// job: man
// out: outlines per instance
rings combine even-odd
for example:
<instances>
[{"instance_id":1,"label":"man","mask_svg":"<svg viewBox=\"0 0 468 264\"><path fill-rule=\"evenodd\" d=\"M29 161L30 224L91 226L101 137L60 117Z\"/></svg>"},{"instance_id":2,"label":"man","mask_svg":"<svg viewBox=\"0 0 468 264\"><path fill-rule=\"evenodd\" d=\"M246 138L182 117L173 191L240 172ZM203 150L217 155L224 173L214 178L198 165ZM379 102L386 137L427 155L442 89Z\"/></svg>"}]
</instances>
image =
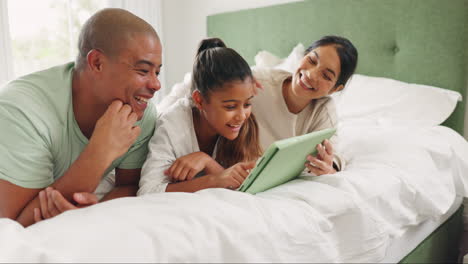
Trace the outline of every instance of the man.
<instances>
[{"instance_id":1,"label":"man","mask_svg":"<svg viewBox=\"0 0 468 264\"><path fill-rule=\"evenodd\" d=\"M87 204L86 197L75 193L93 193L103 176L112 170L116 170L116 186L103 200L136 194L141 169L147 154L147 143L154 131L156 114L154 106L149 101L160 88L158 77L162 59L162 48L158 35L148 23L127 11L119 9L104 9L91 17L82 28L79 40L79 54L75 62L31 74L10 82L0 94L0 216L15 219L25 227L34 223L34 210L41 209L44 219L58 214L60 210L48 215L43 201L53 202L62 198L66 199L62 207L75 207L69 201Z\"/></svg>"}]
</instances>

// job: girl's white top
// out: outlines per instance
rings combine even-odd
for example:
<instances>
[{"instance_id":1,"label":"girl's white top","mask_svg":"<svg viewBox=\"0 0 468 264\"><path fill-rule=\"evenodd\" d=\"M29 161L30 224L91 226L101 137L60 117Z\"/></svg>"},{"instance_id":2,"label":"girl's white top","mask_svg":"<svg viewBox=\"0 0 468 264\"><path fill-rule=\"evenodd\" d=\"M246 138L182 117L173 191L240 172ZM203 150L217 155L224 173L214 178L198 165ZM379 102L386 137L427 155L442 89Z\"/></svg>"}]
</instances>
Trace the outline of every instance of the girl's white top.
<instances>
[{"instance_id":1,"label":"girl's white top","mask_svg":"<svg viewBox=\"0 0 468 264\"><path fill-rule=\"evenodd\" d=\"M184 97L179 99L165 110L158 118L153 136L148 145L149 151L147 159L143 166L137 195L141 195L149 193L154 193L165 192L167 185L171 182L170 178L165 175L164 171L170 167L174 163L177 158L187 155L191 153L200 151L194 128L192 113L192 104L190 99Z\"/></svg>"}]
</instances>

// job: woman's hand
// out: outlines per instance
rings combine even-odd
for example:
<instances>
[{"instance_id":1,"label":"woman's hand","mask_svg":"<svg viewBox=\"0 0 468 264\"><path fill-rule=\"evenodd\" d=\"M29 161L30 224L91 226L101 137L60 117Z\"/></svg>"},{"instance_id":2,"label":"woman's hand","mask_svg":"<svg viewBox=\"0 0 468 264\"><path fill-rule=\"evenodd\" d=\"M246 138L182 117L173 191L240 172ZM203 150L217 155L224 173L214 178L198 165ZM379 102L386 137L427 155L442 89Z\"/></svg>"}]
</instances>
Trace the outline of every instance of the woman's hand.
<instances>
[{"instance_id":1,"label":"woman's hand","mask_svg":"<svg viewBox=\"0 0 468 264\"><path fill-rule=\"evenodd\" d=\"M217 186L222 188L235 189L239 188L245 179L249 174L251 169L255 168L255 161L250 162L244 162L238 163L225 170L220 174L215 176L217 182Z\"/></svg>"},{"instance_id":2,"label":"woman's hand","mask_svg":"<svg viewBox=\"0 0 468 264\"><path fill-rule=\"evenodd\" d=\"M333 159L334 157L333 152L333 148L331 144L328 140L324 140L322 144L317 144L317 149L318 153L316 158L310 155L307 156L307 160L310 162L306 162L305 165L309 171L313 173L317 176L328 174L333 174L337 172L333 166Z\"/></svg>"},{"instance_id":3,"label":"woman's hand","mask_svg":"<svg viewBox=\"0 0 468 264\"><path fill-rule=\"evenodd\" d=\"M165 174L175 181L181 181L190 180L194 178L197 174L205 169L210 162L215 161L209 155L203 152L199 151L200 152L195 152L181 157L176 160L165 172Z\"/></svg>"}]
</instances>

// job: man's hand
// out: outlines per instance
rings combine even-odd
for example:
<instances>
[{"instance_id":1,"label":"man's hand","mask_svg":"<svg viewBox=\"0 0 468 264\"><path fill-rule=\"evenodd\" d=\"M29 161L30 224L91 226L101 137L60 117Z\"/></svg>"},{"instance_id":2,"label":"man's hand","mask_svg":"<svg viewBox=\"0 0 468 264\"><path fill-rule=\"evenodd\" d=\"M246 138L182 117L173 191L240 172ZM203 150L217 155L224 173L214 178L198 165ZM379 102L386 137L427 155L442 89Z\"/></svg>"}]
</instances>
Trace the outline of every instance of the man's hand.
<instances>
[{"instance_id":1,"label":"man's hand","mask_svg":"<svg viewBox=\"0 0 468 264\"><path fill-rule=\"evenodd\" d=\"M308 154L307 159L309 161L304 164L308 169L308 170L318 176L326 174L332 174L337 172L333 167L333 149L331 144L328 140L324 140L322 144L318 144L316 148L317 148L318 153L316 158Z\"/></svg>"},{"instance_id":2,"label":"man's hand","mask_svg":"<svg viewBox=\"0 0 468 264\"><path fill-rule=\"evenodd\" d=\"M118 100L112 102L102 117L97 122L93 133L90 139L89 145L92 146L101 154L109 157L110 162L123 155L137 139L141 131L140 127L134 125L136 122L138 117L129 105L125 104Z\"/></svg>"},{"instance_id":3,"label":"man's hand","mask_svg":"<svg viewBox=\"0 0 468 264\"><path fill-rule=\"evenodd\" d=\"M98 203L97 196L91 193L74 193L73 198L77 205L75 205L66 200L59 191L54 189L51 187L47 187L46 189L39 192L40 208L34 208L34 219L36 223L45 219L48 219L66 211L71 210L77 209L88 206Z\"/></svg>"}]
</instances>

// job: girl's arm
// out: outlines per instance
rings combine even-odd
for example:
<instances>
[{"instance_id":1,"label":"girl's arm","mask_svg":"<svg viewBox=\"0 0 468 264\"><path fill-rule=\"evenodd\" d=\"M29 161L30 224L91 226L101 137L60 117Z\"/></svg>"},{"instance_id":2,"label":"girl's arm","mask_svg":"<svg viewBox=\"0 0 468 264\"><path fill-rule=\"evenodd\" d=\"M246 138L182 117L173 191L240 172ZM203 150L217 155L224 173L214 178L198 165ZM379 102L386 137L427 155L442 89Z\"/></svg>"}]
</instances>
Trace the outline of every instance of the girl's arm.
<instances>
[{"instance_id":1,"label":"girl's arm","mask_svg":"<svg viewBox=\"0 0 468 264\"><path fill-rule=\"evenodd\" d=\"M218 174L225 170L225 168L220 165L217 161L210 157L209 163L208 161L205 168L205 173L208 174Z\"/></svg>"},{"instance_id":2,"label":"girl's arm","mask_svg":"<svg viewBox=\"0 0 468 264\"><path fill-rule=\"evenodd\" d=\"M243 163L238 163L229 168L224 170L220 173L206 175L192 180L175 183L171 183L167 185L166 192L195 192L203 189L212 188L220 188L237 189L243 182L248 175L250 170L255 166L255 162L241 162Z\"/></svg>"},{"instance_id":3,"label":"girl's arm","mask_svg":"<svg viewBox=\"0 0 468 264\"><path fill-rule=\"evenodd\" d=\"M214 180L214 175L218 175L224 171L224 168L219 165L216 161L206 154L202 152L196 152L177 158L177 153L173 145L176 144L171 141L174 137L170 132L169 126L164 119L160 119L157 123L154 134L148 144L148 155L142 169L137 195L142 195L152 193L159 193L169 191L181 191L192 192L207 188L220 187L219 182ZM195 169L195 172L205 169L206 176L189 181L173 183L170 176L166 175L169 171L178 160L184 160L192 162L196 160L200 161L202 169ZM185 169L190 168L182 166L177 170L179 174ZM185 144L185 142L176 141L180 144ZM197 159L192 159L197 157Z\"/></svg>"},{"instance_id":4,"label":"girl's arm","mask_svg":"<svg viewBox=\"0 0 468 264\"><path fill-rule=\"evenodd\" d=\"M191 153L181 157L177 158L175 162L164 172L166 176L170 177L172 181L180 181L191 180L198 174L203 171L207 174L214 174L222 172L225 169L211 157L207 154L201 151Z\"/></svg>"},{"instance_id":5,"label":"girl's arm","mask_svg":"<svg viewBox=\"0 0 468 264\"><path fill-rule=\"evenodd\" d=\"M203 189L210 188L220 188L219 184L216 180L216 175L214 174L209 174L211 175L206 175L201 177L186 181L183 181L175 183L169 183L166 188L165 192L195 192Z\"/></svg>"}]
</instances>

